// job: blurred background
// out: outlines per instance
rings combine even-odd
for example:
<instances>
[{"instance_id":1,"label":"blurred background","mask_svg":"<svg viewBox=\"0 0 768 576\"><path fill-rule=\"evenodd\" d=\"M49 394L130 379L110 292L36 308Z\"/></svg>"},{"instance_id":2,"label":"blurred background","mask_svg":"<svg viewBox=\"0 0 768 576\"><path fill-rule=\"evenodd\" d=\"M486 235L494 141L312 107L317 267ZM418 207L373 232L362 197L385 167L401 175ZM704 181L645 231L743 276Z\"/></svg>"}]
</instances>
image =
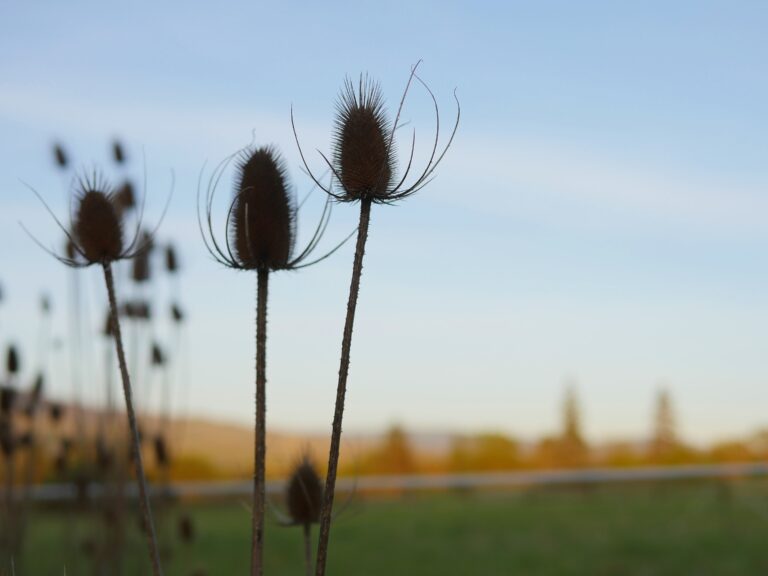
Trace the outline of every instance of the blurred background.
<instances>
[{"instance_id":1,"label":"blurred background","mask_svg":"<svg viewBox=\"0 0 768 576\"><path fill-rule=\"evenodd\" d=\"M252 469L255 275L224 270L207 254L198 227L198 199L221 160L247 145L275 144L285 159L297 199L310 194L298 217L299 246L311 236L325 200L304 172L291 126L291 109L309 166L320 175L331 147L337 97L345 79L367 73L380 83L390 113L394 115L414 63L438 100L442 140L456 115L455 89L462 115L457 137L428 188L399 205L374 208L355 329L341 462L351 502L339 519L331 557L333 573L506 574L747 574L768 570L768 555L759 544L768 528L768 485L754 477L768 454L768 366L765 361L768 279L768 195L768 84L764 72L768 7L760 2L607 3L331 2L320 3L125 3L0 3L0 341L6 361L13 348L20 362L2 377L32 405L36 382L42 378L40 414L25 425L38 441L27 483L81 486L73 493L50 492L46 505L27 514L23 551L46 546L46 559L21 551L21 574L98 572L113 549L93 537L93 524L107 521L82 485L98 483L98 442L117 441L105 431L123 406L109 339L103 336L107 303L99 270L74 271L58 263L27 235L19 222L44 246L63 254L66 239L33 191L68 225L75 179L98 169L117 189L130 185L138 202L130 214L158 232L143 273L127 262L118 273L126 336L154 479L167 489L187 481L230 482L212 502L169 499L166 524L170 573L230 574L246 566L250 513L242 507ZM306 451L324 469L353 248L351 242L323 263L297 273L274 274L270 292L268 370L268 475L278 483ZM436 127L432 101L415 85L405 101L398 150L403 165L411 129L416 133L415 165L425 162ZM299 571L299 536L274 526L267 539L273 570ZM336 205L322 247L330 249L357 225L355 207ZM234 174L227 169L219 182L214 225L222 232ZM658 470L652 481L629 474L621 485L589 470ZM79 528L63 539L61 507L78 506ZM121 550L143 545L127 528ZM365 486L365 479L383 475L400 480ZM689 470L673 483L662 470ZM431 478L425 490L413 488L417 477ZM194 523L194 546L181 526ZM126 573L143 573L126 559Z\"/></svg>"}]
</instances>

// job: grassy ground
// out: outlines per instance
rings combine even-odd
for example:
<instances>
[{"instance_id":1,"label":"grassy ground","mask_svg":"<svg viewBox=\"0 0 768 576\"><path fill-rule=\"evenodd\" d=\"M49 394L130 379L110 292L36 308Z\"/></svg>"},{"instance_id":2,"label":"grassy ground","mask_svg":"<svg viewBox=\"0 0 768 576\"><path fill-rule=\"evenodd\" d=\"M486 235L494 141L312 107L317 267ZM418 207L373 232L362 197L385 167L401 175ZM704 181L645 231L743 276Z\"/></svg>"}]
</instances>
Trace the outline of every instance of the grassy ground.
<instances>
[{"instance_id":1,"label":"grassy ground","mask_svg":"<svg viewBox=\"0 0 768 576\"><path fill-rule=\"evenodd\" d=\"M329 572L332 576L554 575L737 575L768 574L768 486L761 482L731 483L727 489L717 484L612 487L516 493L441 494L358 501L338 519L332 536ZM165 514L165 540L171 543L172 556L166 564L166 575L191 576L196 568L210 576L247 574L249 551L250 514L241 503L186 505L195 521L197 533L193 544L181 544L172 529L177 511ZM77 575L94 573L78 550L78 543L95 534L92 517L50 511L37 513L30 524L27 545L15 571L18 576L63 575ZM266 534L267 575L302 575L300 531L272 525ZM124 564L126 575L148 574L142 543L134 533Z\"/></svg>"}]
</instances>

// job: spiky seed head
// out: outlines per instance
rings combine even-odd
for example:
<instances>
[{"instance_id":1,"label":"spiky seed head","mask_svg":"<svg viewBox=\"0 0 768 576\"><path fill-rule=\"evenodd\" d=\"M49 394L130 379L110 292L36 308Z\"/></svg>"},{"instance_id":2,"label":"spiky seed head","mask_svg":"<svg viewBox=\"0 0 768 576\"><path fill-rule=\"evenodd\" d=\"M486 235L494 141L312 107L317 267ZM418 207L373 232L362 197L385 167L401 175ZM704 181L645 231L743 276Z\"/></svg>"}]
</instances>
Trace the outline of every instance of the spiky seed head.
<instances>
[{"instance_id":1,"label":"spiky seed head","mask_svg":"<svg viewBox=\"0 0 768 576\"><path fill-rule=\"evenodd\" d=\"M248 150L242 155L238 164L238 175L234 201L232 207L229 225L234 254L241 268L276 270L288 268L294 244L294 219L295 211L287 187L287 174L282 160L275 149L270 147L262 147L255 150Z\"/></svg>"},{"instance_id":2,"label":"spiky seed head","mask_svg":"<svg viewBox=\"0 0 768 576\"><path fill-rule=\"evenodd\" d=\"M54 154L54 158L56 163L59 168L64 169L68 166L68 157L66 153L61 144L56 143L53 150Z\"/></svg>"},{"instance_id":3,"label":"spiky seed head","mask_svg":"<svg viewBox=\"0 0 768 576\"><path fill-rule=\"evenodd\" d=\"M386 200L389 192L395 165L394 152L391 146L391 125L387 118L379 85L372 82L366 77L361 76L357 89L348 78L338 100L334 144L334 170L341 183L343 200L354 201L368 198L374 200Z\"/></svg>"},{"instance_id":4,"label":"spiky seed head","mask_svg":"<svg viewBox=\"0 0 768 576\"><path fill-rule=\"evenodd\" d=\"M83 255L88 263L105 264L121 258L123 247L123 238L122 223L114 204L110 195L95 187L85 183L80 195L74 228L75 238Z\"/></svg>"},{"instance_id":5,"label":"spiky seed head","mask_svg":"<svg viewBox=\"0 0 768 576\"><path fill-rule=\"evenodd\" d=\"M310 460L305 456L293 471L288 482L286 498L289 516L296 525L309 525L318 521L321 507L323 490L321 480Z\"/></svg>"},{"instance_id":6,"label":"spiky seed head","mask_svg":"<svg viewBox=\"0 0 768 576\"><path fill-rule=\"evenodd\" d=\"M20 365L19 356L17 350L15 346L11 345L7 350L6 363L6 370L9 375L16 375L19 371Z\"/></svg>"}]
</instances>

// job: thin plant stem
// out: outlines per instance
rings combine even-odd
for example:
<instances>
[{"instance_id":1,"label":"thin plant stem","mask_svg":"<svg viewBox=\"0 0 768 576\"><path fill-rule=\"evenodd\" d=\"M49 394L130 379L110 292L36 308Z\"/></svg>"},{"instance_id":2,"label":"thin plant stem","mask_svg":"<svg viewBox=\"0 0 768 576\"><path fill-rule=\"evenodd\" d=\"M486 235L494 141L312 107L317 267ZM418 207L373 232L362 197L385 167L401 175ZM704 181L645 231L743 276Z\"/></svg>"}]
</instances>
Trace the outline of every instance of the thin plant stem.
<instances>
[{"instance_id":1,"label":"thin plant stem","mask_svg":"<svg viewBox=\"0 0 768 576\"><path fill-rule=\"evenodd\" d=\"M370 220L371 199L362 199L360 205L360 216L354 261L343 336L337 392L329 457L328 469L320 514L320 528L317 557L316 576L324 576L327 557L338 463L339 457L343 415L350 356L353 327L362 271L365 248Z\"/></svg>"},{"instance_id":2,"label":"thin plant stem","mask_svg":"<svg viewBox=\"0 0 768 576\"><path fill-rule=\"evenodd\" d=\"M259 268L257 272L256 346L256 383L255 446L254 463L255 461L252 524L252 555L251 570L252 576L263 576L263 556L265 497L266 416L266 345L267 337L266 330L269 269Z\"/></svg>"},{"instance_id":3,"label":"thin plant stem","mask_svg":"<svg viewBox=\"0 0 768 576\"><path fill-rule=\"evenodd\" d=\"M142 458L139 434L133 403L130 379L127 367L121 333L111 263L103 263L104 276L109 298L110 310L113 332L122 380L128 418L131 431L139 494L140 506L145 527L145 532L154 576L163 576L157 540L148 493L147 484Z\"/></svg>"},{"instance_id":4,"label":"thin plant stem","mask_svg":"<svg viewBox=\"0 0 768 576\"><path fill-rule=\"evenodd\" d=\"M307 523L303 525L304 546L305 568L306 576L312 576L313 569L312 564L311 532L311 523Z\"/></svg>"}]
</instances>

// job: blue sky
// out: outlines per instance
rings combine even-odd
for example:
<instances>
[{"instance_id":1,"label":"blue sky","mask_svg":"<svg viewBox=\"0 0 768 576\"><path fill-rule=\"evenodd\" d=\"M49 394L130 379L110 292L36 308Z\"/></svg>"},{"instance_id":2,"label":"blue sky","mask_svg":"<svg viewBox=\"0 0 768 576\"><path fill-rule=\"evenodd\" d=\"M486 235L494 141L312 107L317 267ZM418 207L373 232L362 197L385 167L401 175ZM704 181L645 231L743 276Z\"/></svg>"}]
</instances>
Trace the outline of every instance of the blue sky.
<instances>
[{"instance_id":1,"label":"blue sky","mask_svg":"<svg viewBox=\"0 0 768 576\"><path fill-rule=\"evenodd\" d=\"M185 268L180 288L191 317L187 336L186 401L189 412L249 422L252 412L254 278L220 268L206 255L194 216L199 171L252 141L277 144L284 152L297 192L309 190L290 131L291 104L306 149L329 150L335 98L345 76L367 72L380 81L391 108L396 107L411 65L423 58L421 73L438 97L445 123L454 115L453 88L463 105L460 131L433 184L399 206L374 209L354 342L346 422L349 430L378 430L394 421L416 430L499 430L528 437L555 430L565 381L576 381L589 438L642 436L648 430L654 393L661 384L668 386L678 407L681 432L693 441L706 441L768 425L768 256L768 127L766 75L768 5L756 2L554 2L520 3L420 2L232 3L214 8L209 3L0 3L0 278L7 298L0 309L0 341L20 340L34 357L39 292L49 289L56 303L56 334L65 334L68 272L35 246L16 223L21 219L46 245L60 242L50 220L22 180L40 192L60 214L66 213L66 181L52 168L50 143L61 139L78 167L109 166L108 143L118 134L132 154L129 172L139 179L147 171L149 221L157 220L175 175L172 201L160 233L177 241ZM269 418L276 427L318 431L330 429L342 324L352 257L350 245L319 267L274 277L270 314ZM404 115L423 146L433 133L434 123L424 92L413 90ZM354 227L355 207L338 206L327 245ZM91 316L100 317L103 298L97 270L87 272ZM69 391L65 352L60 352L52 385L60 395ZM315 194L300 219L305 237L322 199Z\"/></svg>"}]
</instances>

